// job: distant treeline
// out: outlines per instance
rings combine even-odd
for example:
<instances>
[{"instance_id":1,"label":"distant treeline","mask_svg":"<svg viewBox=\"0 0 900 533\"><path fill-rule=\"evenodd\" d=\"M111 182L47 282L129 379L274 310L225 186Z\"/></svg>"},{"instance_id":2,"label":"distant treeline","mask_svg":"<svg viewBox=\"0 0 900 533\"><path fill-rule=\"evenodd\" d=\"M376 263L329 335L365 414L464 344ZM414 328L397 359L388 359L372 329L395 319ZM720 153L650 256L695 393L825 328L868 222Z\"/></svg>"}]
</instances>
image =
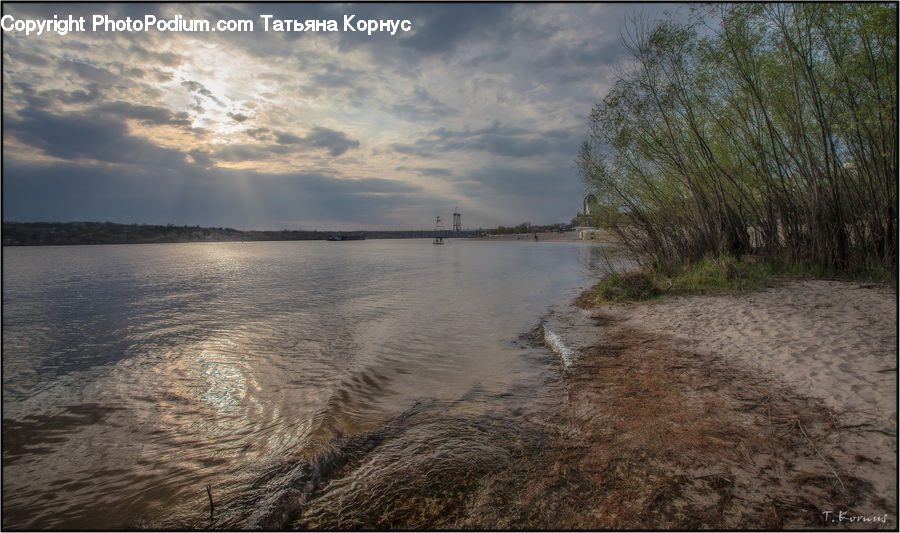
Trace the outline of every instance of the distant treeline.
<instances>
[{"instance_id":1,"label":"distant treeline","mask_svg":"<svg viewBox=\"0 0 900 533\"><path fill-rule=\"evenodd\" d=\"M665 270L711 255L758 254L773 261L851 271L886 270L896 274L898 253L898 178L897 5L873 3L740 3L702 6L693 11L690 23L633 21L623 33L633 59L590 115L590 131L577 163L600 201L628 217L614 228L626 249L644 265Z\"/></svg>"},{"instance_id":2,"label":"distant treeline","mask_svg":"<svg viewBox=\"0 0 900 533\"><path fill-rule=\"evenodd\" d=\"M526 233L549 232L561 232L571 230L573 225L577 225L577 221L573 220L571 224L564 224L560 223L545 225L533 225L527 222L516 225L511 227L499 226L493 229L481 230L481 233L498 234L515 234Z\"/></svg>"},{"instance_id":3,"label":"distant treeline","mask_svg":"<svg viewBox=\"0 0 900 533\"><path fill-rule=\"evenodd\" d=\"M364 235L368 238L431 238L434 231L354 231L350 232L285 230L277 231L242 231L231 228L165 225L123 224L108 222L36 222L30 223L2 222L2 242L4 246L99 244L127 244L150 243L256 241L313 240L322 240L335 235ZM457 233L445 231L442 236L464 237L471 235L468 231Z\"/></svg>"}]
</instances>

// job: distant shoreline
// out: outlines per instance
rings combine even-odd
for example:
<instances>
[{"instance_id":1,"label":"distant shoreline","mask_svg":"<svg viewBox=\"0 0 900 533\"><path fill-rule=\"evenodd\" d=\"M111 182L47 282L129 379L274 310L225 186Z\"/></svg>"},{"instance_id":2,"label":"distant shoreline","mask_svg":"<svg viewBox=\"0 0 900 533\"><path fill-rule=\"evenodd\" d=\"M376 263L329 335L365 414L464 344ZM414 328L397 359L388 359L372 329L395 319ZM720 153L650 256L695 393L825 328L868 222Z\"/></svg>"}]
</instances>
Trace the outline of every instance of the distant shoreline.
<instances>
[{"instance_id":1,"label":"distant shoreline","mask_svg":"<svg viewBox=\"0 0 900 533\"><path fill-rule=\"evenodd\" d=\"M609 230L594 228L586 228L560 232L538 232L503 234L499 234L471 237L467 240L480 241L515 241L562 242L584 242L613 243L617 242L615 235Z\"/></svg>"},{"instance_id":2,"label":"distant shoreline","mask_svg":"<svg viewBox=\"0 0 900 533\"><path fill-rule=\"evenodd\" d=\"M352 236L364 236L368 239L432 238L435 232L431 230L378 230L368 231L272 230L264 231L254 230L244 231L231 228L176 225L123 224L108 222L27 222L2 222L2 246L130 244L182 243L195 242L236 242L322 240L339 235ZM446 238L464 238L476 232L467 230L459 232L445 231L441 234Z\"/></svg>"},{"instance_id":3,"label":"distant shoreline","mask_svg":"<svg viewBox=\"0 0 900 533\"><path fill-rule=\"evenodd\" d=\"M367 239L407 239L418 238L427 239L435 236L435 230L382 230L360 231L280 230L261 231L257 230L244 231L231 228L190 226L133 224L122 224L107 222L36 222L30 223L2 222L2 246L34 246L179 243L204 242L237 242L325 240L338 235L351 236L363 236ZM582 240L580 231L548 231L538 228L536 232L491 234L483 230L464 230L457 232L446 230L439 232L446 239L464 239L484 241L524 241L577 242Z\"/></svg>"},{"instance_id":4,"label":"distant shoreline","mask_svg":"<svg viewBox=\"0 0 900 533\"><path fill-rule=\"evenodd\" d=\"M546 232L507 234L498 234L474 237L467 238L468 240L479 241L497 241L554 242L582 242L579 231L568 231L566 232Z\"/></svg>"}]
</instances>

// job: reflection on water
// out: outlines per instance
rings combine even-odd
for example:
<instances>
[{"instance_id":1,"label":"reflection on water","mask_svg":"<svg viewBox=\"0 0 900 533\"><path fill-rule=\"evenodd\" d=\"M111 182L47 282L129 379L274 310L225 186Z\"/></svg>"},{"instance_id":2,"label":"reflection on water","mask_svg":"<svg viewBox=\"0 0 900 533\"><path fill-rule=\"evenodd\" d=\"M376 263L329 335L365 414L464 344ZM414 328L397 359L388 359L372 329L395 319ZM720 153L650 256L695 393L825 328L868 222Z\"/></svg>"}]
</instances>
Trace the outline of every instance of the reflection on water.
<instances>
[{"instance_id":1,"label":"reflection on water","mask_svg":"<svg viewBox=\"0 0 900 533\"><path fill-rule=\"evenodd\" d=\"M254 490L274 470L334 445L334 435L367 435L420 402L438 402L426 417L448 417L441 424L422 419L404 438L419 430L433 457L456 457L473 437L458 434L467 426L506 419L496 412L520 413L552 401L555 359L515 341L554 303L570 300L591 279L598 248L578 243L491 243L457 240L438 248L423 240L394 241L245 243L5 248L3 260L3 528L115 528L164 515L199 528L207 507L205 485L210 482L223 511L218 525L240 526L259 502ZM401 452L383 444L380 462Z\"/></svg>"}]
</instances>

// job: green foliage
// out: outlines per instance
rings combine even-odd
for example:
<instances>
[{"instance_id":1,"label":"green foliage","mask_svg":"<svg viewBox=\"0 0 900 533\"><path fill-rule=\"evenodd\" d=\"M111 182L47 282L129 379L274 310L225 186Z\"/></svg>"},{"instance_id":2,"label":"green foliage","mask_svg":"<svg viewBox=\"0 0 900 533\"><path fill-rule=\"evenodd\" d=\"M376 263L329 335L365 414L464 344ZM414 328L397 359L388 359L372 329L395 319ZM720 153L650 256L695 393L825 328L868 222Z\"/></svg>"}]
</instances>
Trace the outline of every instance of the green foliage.
<instances>
[{"instance_id":1,"label":"green foliage","mask_svg":"<svg viewBox=\"0 0 900 533\"><path fill-rule=\"evenodd\" d=\"M712 259L706 259L685 265L669 279L670 288L667 292L674 294L703 294L712 292L753 290L765 287L774 272L773 268L765 263L750 261L740 261L730 256L723 256Z\"/></svg>"},{"instance_id":2,"label":"green foliage","mask_svg":"<svg viewBox=\"0 0 900 533\"><path fill-rule=\"evenodd\" d=\"M641 270L620 274L613 273L604 279L598 286L598 299L602 302L618 302L651 299L663 293L657 286L656 281L651 274Z\"/></svg>"},{"instance_id":3,"label":"green foliage","mask_svg":"<svg viewBox=\"0 0 900 533\"><path fill-rule=\"evenodd\" d=\"M634 67L621 73L612 89L590 113L590 130L577 161L587 184L621 220L611 226L631 256L650 269L670 271L710 256L753 254L764 256L769 263L794 264L827 272L897 271L898 231L898 151L896 5L860 3L799 3L795 4L731 4L698 6L691 23L637 21L626 33Z\"/></svg>"},{"instance_id":4,"label":"green foliage","mask_svg":"<svg viewBox=\"0 0 900 533\"><path fill-rule=\"evenodd\" d=\"M604 279L597 287L598 301L603 302L618 302L647 300L666 295L688 295L750 290L765 288L776 271L770 264L757 261L740 261L730 255L704 259L683 265L668 273L661 270L640 269L623 274L614 273Z\"/></svg>"},{"instance_id":5,"label":"green foliage","mask_svg":"<svg viewBox=\"0 0 900 533\"><path fill-rule=\"evenodd\" d=\"M807 277L867 281L896 284L896 277L888 270L875 270L855 272L794 263L788 264L762 261L757 258L740 260L731 255L703 259L682 265L671 271L640 269L622 274L612 273L596 286L597 302L620 302L649 300L664 296L689 295L724 293L763 289L771 284L776 277L802 278Z\"/></svg>"}]
</instances>

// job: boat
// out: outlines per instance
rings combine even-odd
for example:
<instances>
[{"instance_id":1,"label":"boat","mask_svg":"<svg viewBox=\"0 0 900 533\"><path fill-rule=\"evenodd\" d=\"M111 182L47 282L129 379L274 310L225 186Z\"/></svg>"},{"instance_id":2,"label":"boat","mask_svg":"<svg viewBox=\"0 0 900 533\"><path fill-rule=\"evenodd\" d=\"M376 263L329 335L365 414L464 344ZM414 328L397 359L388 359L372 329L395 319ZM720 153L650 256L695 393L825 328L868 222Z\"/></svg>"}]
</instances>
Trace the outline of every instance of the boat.
<instances>
[{"instance_id":1,"label":"boat","mask_svg":"<svg viewBox=\"0 0 900 533\"><path fill-rule=\"evenodd\" d=\"M363 234L352 235L336 234L338 235L331 236L326 238L326 241L333 241L331 242L340 241L361 240L365 240L366 236Z\"/></svg>"}]
</instances>

